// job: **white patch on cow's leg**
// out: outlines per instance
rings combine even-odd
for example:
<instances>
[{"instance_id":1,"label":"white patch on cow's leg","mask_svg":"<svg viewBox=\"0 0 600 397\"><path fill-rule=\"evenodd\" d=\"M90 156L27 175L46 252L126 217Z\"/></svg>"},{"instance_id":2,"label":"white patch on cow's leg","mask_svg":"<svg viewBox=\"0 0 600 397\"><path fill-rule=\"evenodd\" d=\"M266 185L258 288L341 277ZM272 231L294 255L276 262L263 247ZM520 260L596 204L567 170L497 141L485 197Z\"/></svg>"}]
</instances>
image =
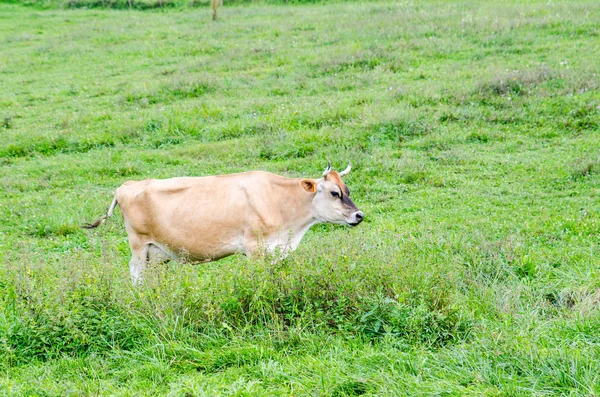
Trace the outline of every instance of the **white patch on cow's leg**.
<instances>
[{"instance_id":1,"label":"white patch on cow's leg","mask_svg":"<svg viewBox=\"0 0 600 397\"><path fill-rule=\"evenodd\" d=\"M272 262L277 262L287 257L289 253L295 249L296 247L293 242L293 233L289 232L280 232L268 237L261 237L246 241L245 248L243 252L245 255L252 259L265 258Z\"/></svg>"},{"instance_id":2,"label":"white patch on cow's leg","mask_svg":"<svg viewBox=\"0 0 600 397\"><path fill-rule=\"evenodd\" d=\"M142 274L146 266L145 260L138 258L133 257L129 262L131 278L132 280L132 284L137 285L141 284L143 280L142 279Z\"/></svg>"},{"instance_id":3,"label":"white patch on cow's leg","mask_svg":"<svg viewBox=\"0 0 600 397\"><path fill-rule=\"evenodd\" d=\"M145 245L141 253L137 255L133 255L129 263L132 282L134 285L138 285L142 283L143 279L142 277L148 261L148 251L149 245Z\"/></svg>"},{"instance_id":4,"label":"white patch on cow's leg","mask_svg":"<svg viewBox=\"0 0 600 397\"><path fill-rule=\"evenodd\" d=\"M276 235L267 240L266 249L269 255L273 256L274 260L281 260L286 258L291 252L296 250L300 242L304 235L312 225L314 223L311 223L294 233L291 229L286 232L281 231Z\"/></svg>"}]
</instances>

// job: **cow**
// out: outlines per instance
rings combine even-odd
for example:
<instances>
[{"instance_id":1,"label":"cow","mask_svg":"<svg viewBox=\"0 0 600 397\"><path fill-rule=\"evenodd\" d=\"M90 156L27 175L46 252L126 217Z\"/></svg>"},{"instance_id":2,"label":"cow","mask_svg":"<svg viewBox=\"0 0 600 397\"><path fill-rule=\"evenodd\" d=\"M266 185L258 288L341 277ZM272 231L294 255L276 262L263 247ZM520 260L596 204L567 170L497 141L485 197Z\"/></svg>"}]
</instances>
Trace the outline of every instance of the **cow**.
<instances>
[{"instance_id":1,"label":"cow","mask_svg":"<svg viewBox=\"0 0 600 397\"><path fill-rule=\"evenodd\" d=\"M124 220L132 255L129 265L132 280L134 284L140 281L146 265L174 260L199 263L214 261L238 253L253 257L268 253L283 258L291 251L296 249L306 232L315 224L323 222L355 226L363 221L364 215L350 198L350 191L341 178L350 172L351 164L342 172L333 171L329 162L320 179L290 178L263 171L255 171L224 175L199 177L179 177L167 179L150 179L124 182L117 190L107 213L95 222L81 226L89 229L96 228L112 215L115 207L119 206Z\"/></svg>"}]
</instances>

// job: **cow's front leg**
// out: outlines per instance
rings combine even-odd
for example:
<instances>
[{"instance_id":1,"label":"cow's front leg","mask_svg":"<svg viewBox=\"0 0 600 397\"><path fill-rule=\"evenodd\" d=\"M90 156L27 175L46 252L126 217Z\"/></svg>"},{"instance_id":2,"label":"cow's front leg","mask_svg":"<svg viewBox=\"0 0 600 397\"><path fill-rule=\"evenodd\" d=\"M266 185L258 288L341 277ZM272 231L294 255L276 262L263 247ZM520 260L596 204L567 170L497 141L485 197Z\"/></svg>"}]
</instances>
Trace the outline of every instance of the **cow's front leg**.
<instances>
[{"instance_id":1,"label":"cow's front leg","mask_svg":"<svg viewBox=\"0 0 600 397\"><path fill-rule=\"evenodd\" d=\"M246 244L244 254L249 258L253 260L262 259L267 259L268 261L275 262L285 259L294 248L288 243L284 243L277 241L267 242L269 241L258 241L247 245Z\"/></svg>"}]
</instances>

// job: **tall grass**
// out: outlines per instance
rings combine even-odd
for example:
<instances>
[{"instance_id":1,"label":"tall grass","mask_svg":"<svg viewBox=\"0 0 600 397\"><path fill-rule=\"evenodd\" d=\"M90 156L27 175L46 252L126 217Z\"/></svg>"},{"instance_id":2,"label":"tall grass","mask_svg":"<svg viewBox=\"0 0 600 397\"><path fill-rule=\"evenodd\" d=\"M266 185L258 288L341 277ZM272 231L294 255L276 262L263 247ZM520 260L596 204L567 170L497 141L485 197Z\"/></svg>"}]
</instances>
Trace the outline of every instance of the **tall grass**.
<instances>
[{"instance_id":1,"label":"tall grass","mask_svg":"<svg viewBox=\"0 0 600 397\"><path fill-rule=\"evenodd\" d=\"M177 342L181 337L194 341L197 334L226 333L231 331L268 333L285 341L300 330L321 333L338 333L372 342L387 335L411 345L435 347L460 342L467 338L473 325L472 317L460 311L457 302L460 295L447 276L416 271L409 274L397 271L398 257L394 249L384 252L362 252L357 247L340 258L324 249L307 259L293 257L278 263L268 259L259 262L241 261L211 265L196 274L188 265L175 264L150 269L143 287L132 287L122 276L122 257L113 251L105 252L100 260L83 253L56 263L26 261L6 268L3 278L7 292L3 299L3 344L6 352L4 365L57 358L67 353L81 357L114 349L133 351L161 343ZM97 241L103 251L108 249L104 241Z\"/></svg>"}]
</instances>

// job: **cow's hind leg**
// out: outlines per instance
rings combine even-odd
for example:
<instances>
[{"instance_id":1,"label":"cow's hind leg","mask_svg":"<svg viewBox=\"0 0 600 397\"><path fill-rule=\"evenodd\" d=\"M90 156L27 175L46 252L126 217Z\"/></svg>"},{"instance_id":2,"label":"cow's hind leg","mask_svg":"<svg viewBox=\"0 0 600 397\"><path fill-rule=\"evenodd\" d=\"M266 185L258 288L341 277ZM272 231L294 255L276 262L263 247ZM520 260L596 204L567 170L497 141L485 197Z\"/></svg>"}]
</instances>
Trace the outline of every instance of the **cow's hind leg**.
<instances>
[{"instance_id":1,"label":"cow's hind leg","mask_svg":"<svg viewBox=\"0 0 600 397\"><path fill-rule=\"evenodd\" d=\"M136 253L134 252L131 259L129 263L131 278L134 285L140 284L142 281L142 274L146 267L148 260L147 261L148 251L148 245L146 245L140 252Z\"/></svg>"},{"instance_id":2,"label":"cow's hind leg","mask_svg":"<svg viewBox=\"0 0 600 397\"><path fill-rule=\"evenodd\" d=\"M152 243L147 243L144 247L140 255L134 255L130 262L130 271L133 283L137 284L141 283L143 274L148 264L154 265L155 264L159 264L167 262L173 258L173 254L159 246Z\"/></svg>"}]
</instances>

